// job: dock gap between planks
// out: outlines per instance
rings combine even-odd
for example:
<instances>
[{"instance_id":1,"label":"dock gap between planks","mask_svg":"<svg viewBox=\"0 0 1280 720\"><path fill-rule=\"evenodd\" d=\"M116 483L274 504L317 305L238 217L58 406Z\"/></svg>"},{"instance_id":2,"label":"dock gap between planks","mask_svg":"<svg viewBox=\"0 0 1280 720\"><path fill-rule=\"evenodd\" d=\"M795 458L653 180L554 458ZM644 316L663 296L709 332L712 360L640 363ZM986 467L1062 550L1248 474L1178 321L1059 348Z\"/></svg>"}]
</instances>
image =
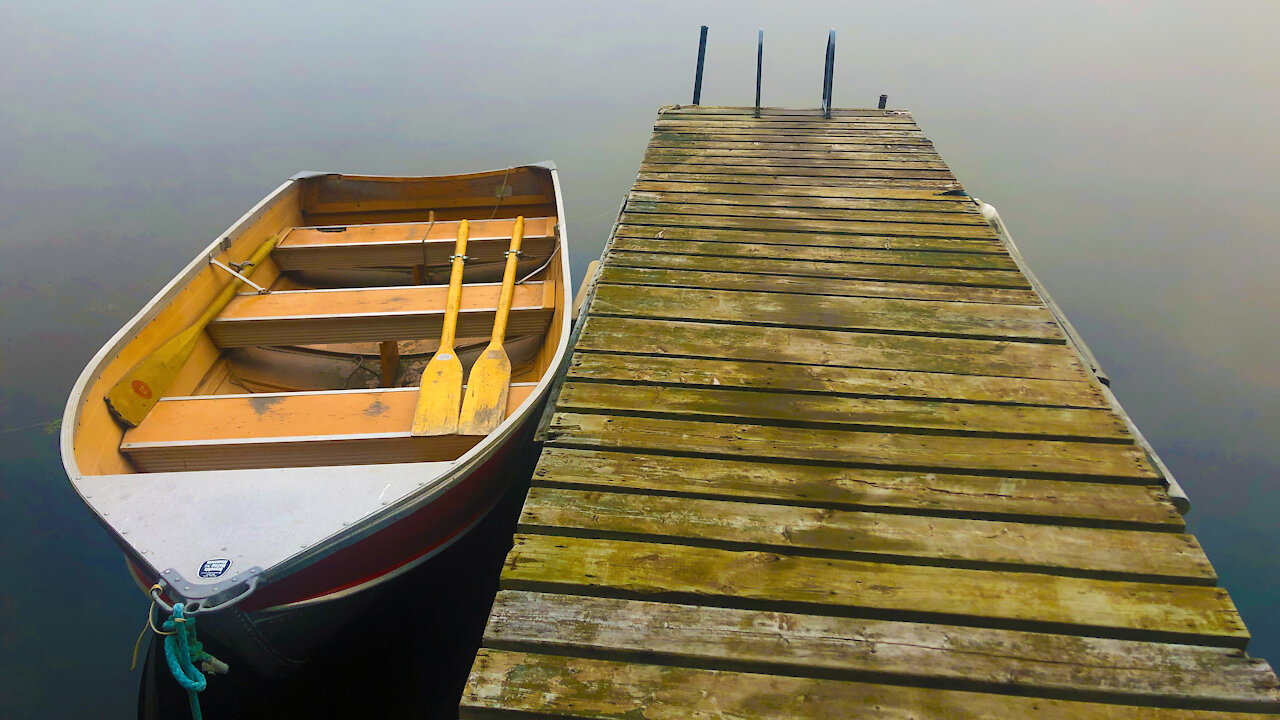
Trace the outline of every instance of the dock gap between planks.
<instances>
[{"instance_id":1,"label":"dock gap between planks","mask_svg":"<svg viewBox=\"0 0 1280 720\"><path fill-rule=\"evenodd\" d=\"M660 112L637 178L609 244L546 435L543 450L460 710L462 718L1222 717L1280 713L1280 684L1268 663L1244 653L1249 635L1196 539L1187 533L1159 475L1046 305L908 112L838 109L826 120L815 110L673 107Z\"/></svg>"}]
</instances>

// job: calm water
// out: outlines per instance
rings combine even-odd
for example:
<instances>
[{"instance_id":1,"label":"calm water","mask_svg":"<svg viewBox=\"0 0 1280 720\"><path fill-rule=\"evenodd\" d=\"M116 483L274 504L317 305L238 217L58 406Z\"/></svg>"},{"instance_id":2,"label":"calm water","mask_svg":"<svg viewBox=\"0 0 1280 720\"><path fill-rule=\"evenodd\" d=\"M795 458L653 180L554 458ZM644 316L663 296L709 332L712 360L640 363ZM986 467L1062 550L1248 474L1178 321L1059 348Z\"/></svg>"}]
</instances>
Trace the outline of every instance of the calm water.
<instances>
[{"instance_id":1,"label":"calm water","mask_svg":"<svg viewBox=\"0 0 1280 720\"><path fill-rule=\"evenodd\" d=\"M755 29L766 28L765 103L816 106L826 30L838 29L836 104L865 107L886 91L892 106L910 108L969 191L998 206L1026 256L1111 374L1116 392L1192 497L1191 523L1254 634L1252 653L1280 661L1280 622L1274 611L1280 567L1279 376L1280 206L1274 199L1280 156L1280 56L1272 34L1280 15L1275 3L840 3L653 4L503 3L434 8L421 4L298 3L272 10L250 3L0 4L0 633L0 717L128 717L134 713L139 675L128 671L129 654L145 609L114 548L69 490L47 422L60 416L69 386L95 350L200 248L282 180L301 169L392 174L453 173L553 158L562 168L576 273L599 253L618 204L632 181L658 105L688 101L698 24L711 25L704 104L747 104L752 98Z\"/></svg>"}]
</instances>

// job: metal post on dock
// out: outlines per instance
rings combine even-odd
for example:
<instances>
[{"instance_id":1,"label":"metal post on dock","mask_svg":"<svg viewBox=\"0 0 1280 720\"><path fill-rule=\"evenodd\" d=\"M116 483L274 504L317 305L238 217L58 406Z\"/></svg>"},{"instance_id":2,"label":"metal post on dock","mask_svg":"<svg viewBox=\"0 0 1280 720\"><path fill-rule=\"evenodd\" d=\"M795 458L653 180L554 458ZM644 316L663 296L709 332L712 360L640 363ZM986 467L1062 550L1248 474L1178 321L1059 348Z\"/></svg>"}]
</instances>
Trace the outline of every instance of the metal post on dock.
<instances>
[{"instance_id":1,"label":"metal post on dock","mask_svg":"<svg viewBox=\"0 0 1280 720\"><path fill-rule=\"evenodd\" d=\"M823 82L822 107L824 118L830 118L832 106L832 90L835 52L835 30L831 29L829 34L826 52Z\"/></svg>"},{"instance_id":2,"label":"metal post on dock","mask_svg":"<svg viewBox=\"0 0 1280 720\"><path fill-rule=\"evenodd\" d=\"M878 109L886 109L887 105L887 98L888 98L887 94L881 94L879 98Z\"/></svg>"},{"instance_id":3,"label":"metal post on dock","mask_svg":"<svg viewBox=\"0 0 1280 720\"><path fill-rule=\"evenodd\" d=\"M700 32L700 37L693 94L692 104L696 106L700 104L701 92L708 30L708 26L702 25Z\"/></svg>"},{"instance_id":4,"label":"metal post on dock","mask_svg":"<svg viewBox=\"0 0 1280 720\"><path fill-rule=\"evenodd\" d=\"M755 109L754 116L758 119L761 115L761 91L762 69L763 45L763 29L759 29L758 34L757 63L755 100Z\"/></svg>"}]
</instances>

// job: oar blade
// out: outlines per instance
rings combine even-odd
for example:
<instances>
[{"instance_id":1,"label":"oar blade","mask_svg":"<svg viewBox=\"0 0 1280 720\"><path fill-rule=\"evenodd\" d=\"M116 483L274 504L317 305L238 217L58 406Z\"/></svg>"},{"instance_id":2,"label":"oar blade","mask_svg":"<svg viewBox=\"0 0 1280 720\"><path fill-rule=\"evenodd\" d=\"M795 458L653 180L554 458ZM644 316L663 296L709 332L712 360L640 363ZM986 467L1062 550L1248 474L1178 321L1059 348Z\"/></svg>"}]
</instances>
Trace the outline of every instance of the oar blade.
<instances>
[{"instance_id":1,"label":"oar blade","mask_svg":"<svg viewBox=\"0 0 1280 720\"><path fill-rule=\"evenodd\" d=\"M498 427L505 418L511 374L511 364L504 347L500 344L491 344L473 366L467 384L466 394L463 401L458 433L465 435L487 435Z\"/></svg>"},{"instance_id":2,"label":"oar blade","mask_svg":"<svg viewBox=\"0 0 1280 720\"><path fill-rule=\"evenodd\" d=\"M124 423L131 427L139 425L173 382L191 355L202 331L203 326L192 326L174 337L158 348L124 375L106 394L105 398L111 412Z\"/></svg>"},{"instance_id":3,"label":"oar blade","mask_svg":"<svg viewBox=\"0 0 1280 720\"><path fill-rule=\"evenodd\" d=\"M458 431L459 410L462 398L463 368L456 354L449 350L439 352L430 360L422 375L419 398L411 431L412 436L433 436L454 434Z\"/></svg>"}]
</instances>

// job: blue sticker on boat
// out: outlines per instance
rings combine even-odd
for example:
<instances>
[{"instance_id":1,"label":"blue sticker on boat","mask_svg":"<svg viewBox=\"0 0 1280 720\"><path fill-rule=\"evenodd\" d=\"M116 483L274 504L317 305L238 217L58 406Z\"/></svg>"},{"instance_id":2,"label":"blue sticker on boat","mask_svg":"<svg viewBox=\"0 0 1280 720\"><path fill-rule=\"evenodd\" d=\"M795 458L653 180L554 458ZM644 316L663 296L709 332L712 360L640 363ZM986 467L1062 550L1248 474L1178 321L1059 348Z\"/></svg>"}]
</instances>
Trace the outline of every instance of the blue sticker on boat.
<instances>
[{"instance_id":1,"label":"blue sticker on boat","mask_svg":"<svg viewBox=\"0 0 1280 720\"><path fill-rule=\"evenodd\" d=\"M231 565L230 559L211 559L205 561L200 568L198 574L199 578L216 578L222 576Z\"/></svg>"}]
</instances>

